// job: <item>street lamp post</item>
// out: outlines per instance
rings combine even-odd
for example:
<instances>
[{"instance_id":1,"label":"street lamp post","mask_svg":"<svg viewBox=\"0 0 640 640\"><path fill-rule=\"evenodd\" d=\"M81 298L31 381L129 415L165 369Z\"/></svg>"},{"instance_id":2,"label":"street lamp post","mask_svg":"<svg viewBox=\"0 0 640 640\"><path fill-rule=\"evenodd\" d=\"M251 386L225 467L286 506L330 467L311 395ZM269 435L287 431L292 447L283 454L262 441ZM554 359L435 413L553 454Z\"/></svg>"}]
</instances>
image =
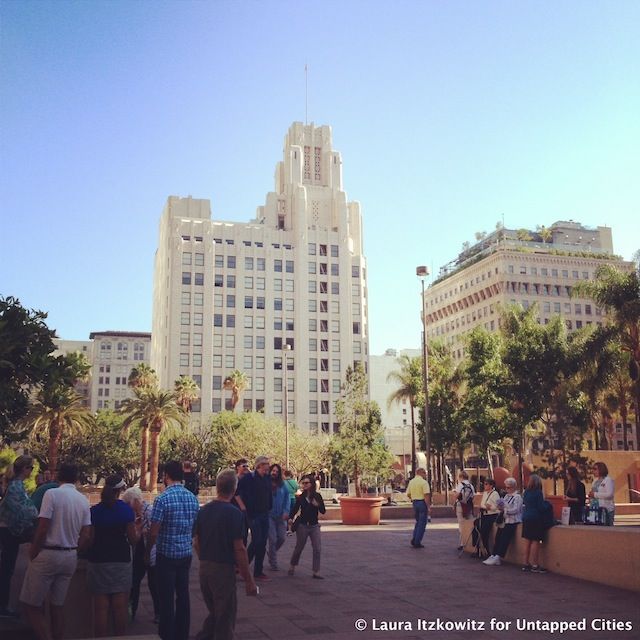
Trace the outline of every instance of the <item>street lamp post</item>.
<instances>
[{"instance_id":1,"label":"street lamp post","mask_svg":"<svg viewBox=\"0 0 640 640\"><path fill-rule=\"evenodd\" d=\"M291 344L285 343L282 348L284 352L283 362L284 372L284 414L285 436L285 469L289 470L289 435L288 412L288 354L291 350Z\"/></svg>"},{"instance_id":2,"label":"street lamp post","mask_svg":"<svg viewBox=\"0 0 640 640\"><path fill-rule=\"evenodd\" d=\"M425 280L429 273L428 267L419 265L416 269L416 275L421 279L422 291L422 320L423 328L422 337L423 363L423 389L425 400L424 412L425 418L425 440L427 472L428 481L431 483L431 444L429 414L428 387L428 350L426 325L427 327L425 296ZM415 450L413 455L415 456Z\"/></svg>"}]
</instances>

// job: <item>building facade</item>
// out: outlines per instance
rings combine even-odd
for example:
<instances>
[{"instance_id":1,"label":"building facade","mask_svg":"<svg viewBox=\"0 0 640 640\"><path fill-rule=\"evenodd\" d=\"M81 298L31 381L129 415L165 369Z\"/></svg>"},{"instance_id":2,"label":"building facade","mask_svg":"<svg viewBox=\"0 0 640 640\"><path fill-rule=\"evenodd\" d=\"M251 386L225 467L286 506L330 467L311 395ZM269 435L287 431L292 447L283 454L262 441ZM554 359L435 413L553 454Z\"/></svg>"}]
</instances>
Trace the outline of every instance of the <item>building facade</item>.
<instances>
[{"instance_id":1,"label":"building facade","mask_svg":"<svg viewBox=\"0 0 640 640\"><path fill-rule=\"evenodd\" d=\"M54 355L78 352L84 354L92 368L87 380L76 383L75 389L83 399L83 404L93 412L103 409L118 409L124 399L133 397L133 393L128 386L128 378L133 368L143 363L150 364L150 354L151 334L143 332L111 331L91 332L89 341L78 341L54 339L57 348Z\"/></svg>"},{"instance_id":2,"label":"building facade","mask_svg":"<svg viewBox=\"0 0 640 640\"><path fill-rule=\"evenodd\" d=\"M169 197L161 217L158 247L155 258L152 363L163 387L170 387L181 374L193 377L201 388L201 403L195 407L194 418L204 420L210 415L231 407L230 393L223 390L224 378L237 369L247 374L249 386L242 395L241 408L246 411L264 411L267 415L284 416L285 386L289 421L310 432L334 432L338 426L334 410L346 368L359 361L368 369L368 330L366 265L362 240L362 220L359 202L348 202L342 183L342 159L332 147L331 128L293 123L284 140L284 159L276 165L274 191L267 194L265 205L258 207L256 218L248 223L212 221L209 200Z\"/></svg>"},{"instance_id":3,"label":"building facade","mask_svg":"<svg viewBox=\"0 0 640 640\"><path fill-rule=\"evenodd\" d=\"M573 221L554 223L543 236L539 233L500 229L465 250L451 263L440 270L440 275L425 292L427 331L429 340L439 340L448 345L456 361L461 362L465 353L465 335L479 325L490 331L498 331L500 308L512 304L519 304L526 309L536 303L539 322L547 324L553 315L561 315L569 331L593 324L601 325L605 321L604 313L589 298L571 297L575 284L593 279L598 267L605 263L611 263L623 269L633 268L632 264L614 255L611 229L607 227L591 229ZM635 442L635 437L630 430L628 439ZM620 439L618 448L624 448Z\"/></svg>"}]
</instances>

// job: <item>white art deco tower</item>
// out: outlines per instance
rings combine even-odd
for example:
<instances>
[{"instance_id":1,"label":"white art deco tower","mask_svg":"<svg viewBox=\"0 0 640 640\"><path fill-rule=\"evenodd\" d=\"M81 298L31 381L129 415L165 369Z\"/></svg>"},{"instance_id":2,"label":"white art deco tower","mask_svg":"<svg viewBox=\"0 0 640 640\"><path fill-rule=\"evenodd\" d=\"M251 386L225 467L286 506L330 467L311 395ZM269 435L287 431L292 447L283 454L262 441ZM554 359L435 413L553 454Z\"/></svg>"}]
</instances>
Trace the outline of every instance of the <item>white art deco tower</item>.
<instances>
[{"instance_id":1,"label":"white art deco tower","mask_svg":"<svg viewBox=\"0 0 640 640\"><path fill-rule=\"evenodd\" d=\"M366 262L363 251L360 203L348 202L342 183L342 162L340 154L332 149L331 127L293 123L285 137L283 159L275 168L275 191L267 194L265 205L258 207L256 218L247 224L212 220L209 200L169 197L161 217L158 248L155 257L152 362L164 388L171 388L180 375L191 375L201 387L201 402L196 405L193 419L205 421L212 414L230 407L230 392L223 389L223 381L235 368L245 373L251 381L236 410L263 411L268 415L283 416L286 378L289 420L303 430L331 432L338 428L334 408L347 367L360 360L368 370L368 332Z\"/></svg>"}]
</instances>

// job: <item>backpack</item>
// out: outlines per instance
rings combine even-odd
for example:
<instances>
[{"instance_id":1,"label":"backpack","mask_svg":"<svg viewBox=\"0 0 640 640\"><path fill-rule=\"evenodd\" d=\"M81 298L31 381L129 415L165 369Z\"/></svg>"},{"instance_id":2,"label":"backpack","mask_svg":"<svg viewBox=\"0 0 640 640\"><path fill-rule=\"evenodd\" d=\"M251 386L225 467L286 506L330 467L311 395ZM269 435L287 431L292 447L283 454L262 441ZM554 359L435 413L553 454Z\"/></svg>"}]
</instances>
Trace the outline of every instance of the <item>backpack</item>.
<instances>
[{"instance_id":1,"label":"backpack","mask_svg":"<svg viewBox=\"0 0 640 640\"><path fill-rule=\"evenodd\" d=\"M466 518L474 515L474 504L473 506L474 492L473 488L469 482L463 482L462 490L458 493L457 499L461 506L463 518Z\"/></svg>"},{"instance_id":2,"label":"backpack","mask_svg":"<svg viewBox=\"0 0 640 640\"><path fill-rule=\"evenodd\" d=\"M556 525L556 522L554 517L553 508L552 504L548 501L544 499L541 514L542 526L546 531Z\"/></svg>"}]
</instances>

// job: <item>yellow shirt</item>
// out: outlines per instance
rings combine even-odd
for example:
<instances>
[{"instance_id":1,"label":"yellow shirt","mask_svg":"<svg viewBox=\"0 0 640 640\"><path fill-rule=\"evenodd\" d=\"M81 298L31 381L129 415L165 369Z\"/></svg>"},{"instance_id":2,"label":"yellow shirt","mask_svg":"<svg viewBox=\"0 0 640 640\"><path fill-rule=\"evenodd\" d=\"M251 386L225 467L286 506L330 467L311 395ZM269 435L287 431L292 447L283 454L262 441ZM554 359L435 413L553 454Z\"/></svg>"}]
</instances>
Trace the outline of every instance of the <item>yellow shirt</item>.
<instances>
[{"instance_id":1,"label":"yellow shirt","mask_svg":"<svg viewBox=\"0 0 640 640\"><path fill-rule=\"evenodd\" d=\"M416 475L409 483L408 487L406 492L408 497L412 500L424 500L424 495L430 493L430 487L428 481L420 476L421 475Z\"/></svg>"}]
</instances>

